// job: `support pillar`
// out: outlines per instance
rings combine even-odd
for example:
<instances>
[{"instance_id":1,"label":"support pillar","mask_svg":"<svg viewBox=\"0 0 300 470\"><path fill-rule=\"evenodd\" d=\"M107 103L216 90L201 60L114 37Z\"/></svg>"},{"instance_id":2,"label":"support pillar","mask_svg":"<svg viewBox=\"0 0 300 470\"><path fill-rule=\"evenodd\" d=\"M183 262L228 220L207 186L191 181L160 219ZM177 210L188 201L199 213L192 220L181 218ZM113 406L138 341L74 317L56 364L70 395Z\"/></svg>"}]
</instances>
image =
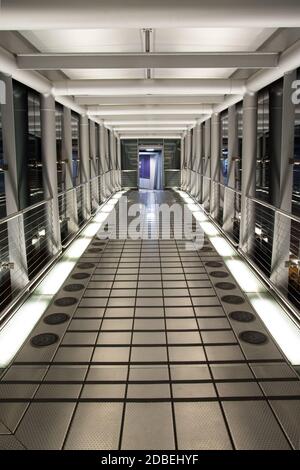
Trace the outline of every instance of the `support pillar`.
<instances>
[{"instance_id":1,"label":"support pillar","mask_svg":"<svg viewBox=\"0 0 300 470\"><path fill-rule=\"evenodd\" d=\"M234 105L228 108L228 173L227 188L225 188L224 197L223 224L224 231L231 234L233 232L234 218L234 211L235 193L228 188L235 189L235 164L234 160L237 156L238 152L238 127L237 119L236 106Z\"/></svg>"},{"instance_id":2,"label":"support pillar","mask_svg":"<svg viewBox=\"0 0 300 470\"><path fill-rule=\"evenodd\" d=\"M203 180L203 206L208 212L210 209L210 193L211 179L210 181L211 175L211 119L208 119L204 125L204 157Z\"/></svg>"},{"instance_id":3,"label":"support pillar","mask_svg":"<svg viewBox=\"0 0 300 470\"><path fill-rule=\"evenodd\" d=\"M101 185L101 201L104 201L106 198L106 190L107 192L105 174L107 170L106 149L106 143L105 128L103 124L100 125L100 130L99 134L100 138L100 163Z\"/></svg>"},{"instance_id":4,"label":"support pillar","mask_svg":"<svg viewBox=\"0 0 300 470\"><path fill-rule=\"evenodd\" d=\"M64 213L65 218L66 216L68 233L73 234L77 232L78 228L78 222L77 201L75 189L73 187L73 171L72 148L72 136L71 113L71 109L64 107L63 110L63 124L62 147L62 158L65 163L65 184L66 192L65 199L60 202L65 207L60 211ZM63 219L61 222L63 223Z\"/></svg>"},{"instance_id":5,"label":"support pillar","mask_svg":"<svg viewBox=\"0 0 300 470\"><path fill-rule=\"evenodd\" d=\"M19 211L20 207L19 203L20 197L19 192L20 188L18 184L19 178L16 149L13 88L12 77L4 74L0 73L0 78L4 84L5 92L5 101L1 104L2 126L3 148L4 162L7 166L4 176L6 203L6 209L7 217ZM1 261L13 263L13 267L10 272L11 289L17 292L23 289L28 284L28 273L23 214L7 222L7 240L8 244L7 249L3 246L2 256ZM7 274L6 271L0 271L0 285L5 282Z\"/></svg>"},{"instance_id":6,"label":"support pillar","mask_svg":"<svg viewBox=\"0 0 300 470\"><path fill-rule=\"evenodd\" d=\"M94 121L89 121L89 131L90 153L89 159L90 163L90 167L91 189L91 206L95 211L99 205L99 201L98 184L97 177L98 173L97 168L96 142L96 130Z\"/></svg>"},{"instance_id":7,"label":"support pillar","mask_svg":"<svg viewBox=\"0 0 300 470\"><path fill-rule=\"evenodd\" d=\"M61 250L61 235L60 231L58 197L57 166L56 139L55 103L55 100L53 96L49 94L45 95L41 94L41 138L43 170L43 177L44 195L45 199L52 198L50 202L47 203L47 217L48 229L46 232L48 237L51 236L48 240L48 250L54 255Z\"/></svg>"},{"instance_id":8,"label":"support pillar","mask_svg":"<svg viewBox=\"0 0 300 470\"><path fill-rule=\"evenodd\" d=\"M279 153L274 153L277 157L278 171L278 175L273 175L272 180L273 182L272 197L278 208L284 211L291 213L292 209L293 171L294 143L294 130L295 106L292 101L291 96L293 91L292 84L297 77L296 70L284 75L282 98L282 109L280 122L281 130L281 140L279 149ZM285 294L288 286L289 274L289 268L288 263L290 255L291 229L291 219L281 214L275 213L271 271L271 279L278 288ZM277 194L274 193L276 181L277 183Z\"/></svg>"},{"instance_id":9,"label":"support pillar","mask_svg":"<svg viewBox=\"0 0 300 470\"><path fill-rule=\"evenodd\" d=\"M214 219L218 220L219 216L220 208L220 190L219 186L220 174L220 117L219 113L213 113L211 120L211 180L210 213Z\"/></svg>"},{"instance_id":10,"label":"support pillar","mask_svg":"<svg viewBox=\"0 0 300 470\"><path fill-rule=\"evenodd\" d=\"M257 137L257 93L248 93L244 96L243 107L243 140L242 163L241 204L240 240L239 243L240 249L246 253L250 253L253 249L255 238L255 204L247 199L247 197L255 197L256 183L256 159Z\"/></svg>"},{"instance_id":11,"label":"support pillar","mask_svg":"<svg viewBox=\"0 0 300 470\"><path fill-rule=\"evenodd\" d=\"M80 118L80 182L84 185L82 188L82 214L84 220L88 220L91 214L90 191L90 187L89 180L90 182L89 159L89 121L87 115L81 115Z\"/></svg>"}]
</instances>

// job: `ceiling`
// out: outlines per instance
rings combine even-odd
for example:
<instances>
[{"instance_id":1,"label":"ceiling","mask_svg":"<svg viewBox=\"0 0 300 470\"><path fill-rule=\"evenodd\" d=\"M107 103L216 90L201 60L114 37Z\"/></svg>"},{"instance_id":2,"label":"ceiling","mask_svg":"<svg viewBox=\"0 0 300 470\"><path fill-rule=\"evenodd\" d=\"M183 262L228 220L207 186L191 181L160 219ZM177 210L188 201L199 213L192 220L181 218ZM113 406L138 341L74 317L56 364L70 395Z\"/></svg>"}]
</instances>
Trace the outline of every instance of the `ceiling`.
<instances>
[{"instance_id":1,"label":"ceiling","mask_svg":"<svg viewBox=\"0 0 300 470\"><path fill-rule=\"evenodd\" d=\"M210 20L207 27L168 27L132 28L117 27L109 28L89 28L86 24L80 29L71 26L78 23L71 16L69 27L56 28L54 16L48 30L45 19L39 24L33 10L32 24L37 27L30 29L30 18L24 19L24 28L17 31L0 31L0 45L15 55L19 68L27 73L36 73L50 80L54 95L58 98L66 97L85 109L90 116L116 131L121 137L133 135L182 136L186 130L210 116L213 112L241 99L248 80L264 71L276 69L281 53L300 39L300 27L289 28L255 27L252 21L251 25L212 27ZM23 24L20 13L16 22ZM279 14L276 25L280 22Z\"/></svg>"}]
</instances>

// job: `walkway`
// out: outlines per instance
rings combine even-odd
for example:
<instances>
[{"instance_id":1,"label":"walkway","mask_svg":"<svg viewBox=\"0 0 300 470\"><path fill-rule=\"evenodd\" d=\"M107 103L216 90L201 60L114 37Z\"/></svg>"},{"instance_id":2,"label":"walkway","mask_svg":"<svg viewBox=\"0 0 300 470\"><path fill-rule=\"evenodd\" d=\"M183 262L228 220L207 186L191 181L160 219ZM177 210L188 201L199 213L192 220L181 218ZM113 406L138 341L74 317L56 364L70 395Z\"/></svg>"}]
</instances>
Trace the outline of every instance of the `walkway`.
<instances>
[{"instance_id":1,"label":"walkway","mask_svg":"<svg viewBox=\"0 0 300 470\"><path fill-rule=\"evenodd\" d=\"M208 240L200 251L187 250L185 240L161 239L165 226L160 226L160 240L100 240L94 239L1 380L0 387L0 449L279 449L300 448L300 381L272 340ZM152 203L157 200L170 204L181 200L175 192L140 193L132 190L129 194L130 203L141 202L148 204L150 214ZM268 336L267 341L260 344L249 343L238 338L244 330L258 331ZM149 219L153 225L157 222L152 214Z\"/></svg>"}]
</instances>

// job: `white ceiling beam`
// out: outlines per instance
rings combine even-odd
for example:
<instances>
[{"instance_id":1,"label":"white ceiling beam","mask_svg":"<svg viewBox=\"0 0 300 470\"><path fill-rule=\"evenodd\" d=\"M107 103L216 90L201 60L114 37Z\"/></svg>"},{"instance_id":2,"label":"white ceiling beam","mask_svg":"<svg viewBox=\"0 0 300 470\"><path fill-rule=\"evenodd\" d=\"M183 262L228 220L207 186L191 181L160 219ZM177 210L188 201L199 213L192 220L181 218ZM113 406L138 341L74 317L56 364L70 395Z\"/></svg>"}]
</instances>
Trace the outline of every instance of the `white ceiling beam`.
<instances>
[{"instance_id":1,"label":"white ceiling beam","mask_svg":"<svg viewBox=\"0 0 300 470\"><path fill-rule=\"evenodd\" d=\"M82 80L66 80L53 82L53 92L55 96L71 96L75 95L80 96L105 96L109 95L111 96L150 95L200 95L205 94L210 95L222 95L243 94L246 90L244 80L236 79L151 79L147 80L141 79L125 79L106 80L84 79Z\"/></svg>"},{"instance_id":2,"label":"white ceiling beam","mask_svg":"<svg viewBox=\"0 0 300 470\"><path fill-rule=\"evenodd\" d=\"M196 124L196 119L189 119L185 120L181 118L181 119L171 119L169 118L163 120L161 115L158 119L153 119L145 120L147 119L134 120L133 121L131 117L129 120L125 120L111 119L111 116L109 119L102 121L108 126L122 126L126 125L130 126L135 125L172 125L184 125L191 126Z\"/></svg>"},{"instance_id":3,"label":"white ceiling beam","mask_svg":"<svg viewBox=\"0 0 300 470\"><path fill-rule=\"evenodd\" d=\"M182 3L177 0L142 2L138 0L112 0L108 2L103 0L75 0L64 2L60 0L53 0L46 2L34 0L2 0L1 4L0 25L1 30L35 30L110 28L138 28L162 28L239 27L264 27L298 27L300 22L300 2L296 0L242 0L229 0L224 5L224 0L186 0Z\"/></svg>"},{"instance_id":4,"label":"white ceiling beam","mask_svg":"<svg viewBox=\"0 0 300 470\"><path fill-rule=\"evenodd\" d=\"M120 139L138 139L149 138L154 139L158 138L169 139L179 139L182 137L182 133L173 134L163 133L162 134L156 133L150 133L150 134L143 132L144 133L128 134L119 134Z\"/></svg>"},{"instance_id":5,"label":"white ceiling beam","mask_svg":"<svg viewBox=\"0 0 300 470\"><path fill-rule=\"evenodd\" d=\"M109 106L122 105L187 105L191 104L195 105L208 104L214 104L223 102L224 98L224 95L192 95L174 96L170 95L170 96L102 96L79 96L74 100L80 105L90 106L93 105L111 105Z\"/></svg>"},{"instance_id":6,"label":"white ceiling beam","mask_svg":"<svg viewBox=\"0 0 300 470\"><path fill-rule=\"evenodd\" d=\"M72 69L128 69L135 68L139 69L148 68L178 69L203 68L272 68L277 66L278 60L278 54L271 52L217 52L155 53L151 52L149 53L90 53L82 54L74 53L70 54L62 53L49 53L19 54L17 57L17 63L19 68L25 70L49 70Z\"/></svg>"},{"instance_id":7,"label":"white ceiling beam","mask_svg":"<svg viewBox=\"0 0 300 470\"><path fill-rule=\"evenodd\" d=\"M183 114L181 115L192 114L199 115L210 113L212 112L212 105L204 105L196 106L192 105L186 106L182 105L182 106L175 105L175 106L132 106L115 106L111 107L107 106L97 107L89 107L86 113L90 116L97 116L122 115L144 115Z\"/></svg>"},{"instance_id":8,"label":"white ceiling beam","mask_svg":"<svg viewBox=\"0 0 300 470\"><path fill-rule=\"evenodd\" d=\"M157 131L155 130L164 131L181 131L186 130L189 126L185 125L177 126L166 126L162 125L150 126L137 126L134 125L130 126L126 126L128 127L120 126L113 126L114 128L117 132L132 131Z\"/></svg>"}]
</instances>

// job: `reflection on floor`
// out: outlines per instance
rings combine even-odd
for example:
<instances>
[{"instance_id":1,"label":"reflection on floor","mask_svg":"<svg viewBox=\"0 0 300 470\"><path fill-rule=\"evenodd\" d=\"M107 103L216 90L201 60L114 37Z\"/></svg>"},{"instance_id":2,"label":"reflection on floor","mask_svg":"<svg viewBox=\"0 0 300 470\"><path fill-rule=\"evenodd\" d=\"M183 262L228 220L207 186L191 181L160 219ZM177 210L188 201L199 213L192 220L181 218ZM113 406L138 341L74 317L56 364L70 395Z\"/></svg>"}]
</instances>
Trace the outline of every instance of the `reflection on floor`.
<instances>
[{"instance_id":1,"label":"reflection on floor","mask_svg":"<svg viewBox=\"0 0 300 470\"><path fill-rule=\"evenodd\" d=\"M160 240L99 240L95 237L39 323L2 377L0 385L0 449L274 449L299 448L300 424L300 381L272 340L208 240L199 252L187 248L185 240L161 239L165 226L160 223ZM181 201L175 192L142 193L131 191L129 195L130 203L141 202L148 204L149 213L155 201L171 204ZM248 330L263 333L255 338L267 336L267 340L259 344L253 344L253 336L240 334ZM145 216L145 223L156 224L155 218Z\"/></svg>"}]
</instances>

